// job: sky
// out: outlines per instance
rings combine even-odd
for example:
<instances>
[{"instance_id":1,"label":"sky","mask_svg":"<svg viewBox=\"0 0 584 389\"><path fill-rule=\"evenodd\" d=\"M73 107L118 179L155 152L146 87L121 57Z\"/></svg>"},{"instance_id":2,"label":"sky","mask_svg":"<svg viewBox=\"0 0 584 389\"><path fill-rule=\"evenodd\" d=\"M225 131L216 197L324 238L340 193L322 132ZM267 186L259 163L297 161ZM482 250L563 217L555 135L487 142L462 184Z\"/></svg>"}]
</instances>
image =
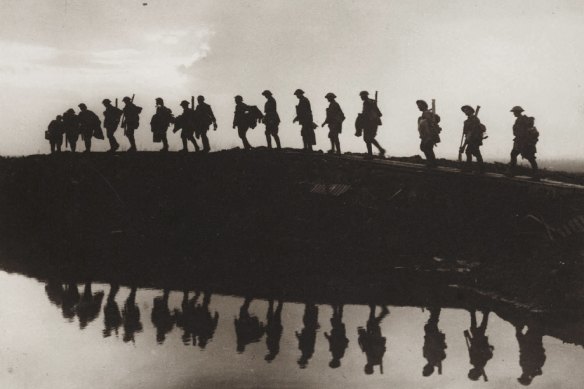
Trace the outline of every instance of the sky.
<instances>
[{"instance_id":1,"label":"sky","mask_svg":"<svg viewBox=\"0 0 584 389\"><path fill-rule=\"evenodd\" d=\"M539 158L580 158L584 139L584 0L445 0L441 1L353 0L108 0L94 1L72 0L0 0L0 118L0 155L25 155L50 151L43 134L53 117L82 102L101 116L103 111L102 98L119 99L135 93L135 103L144 108L136 136L139 149L156 150L149 127L156 97L161 97L176 114L180 113L180 100L203 94L215 111L220 129L209 135L213 149L241 146L236 131L231 128L235 95L242 95L246 104L264 106L263 89L272 90L282 119L280 133L284 147L302 147L299 125L291 123L297 101L292 92L301 87L311 101L316 122L323 123L327 92L334 92L347 117L341 137L342 151L364 152L364 141L354 136L354 119L362 107L359 91L379 92L379 107L385 116L377 138L392 157L420 154L416 123L419 113L414 101L435 99L443 126L442 141L436 150L438 157L456 158L464 118L461 105L482 106L479 116L489 131L482 152L489 159L507 160L512 144L513 105L521 105L529 116L534 116L540 133ZM262 126L250 131L249 139L253 146L266 145ZM328 129L317 128L317 148L328 150ZM179 134L169 134L171 148L180 149ZM95 150L107 150L107 141L96 141ZM129 146L120 129L116 134L125 149Z\"/></svg>"}]
</instances>

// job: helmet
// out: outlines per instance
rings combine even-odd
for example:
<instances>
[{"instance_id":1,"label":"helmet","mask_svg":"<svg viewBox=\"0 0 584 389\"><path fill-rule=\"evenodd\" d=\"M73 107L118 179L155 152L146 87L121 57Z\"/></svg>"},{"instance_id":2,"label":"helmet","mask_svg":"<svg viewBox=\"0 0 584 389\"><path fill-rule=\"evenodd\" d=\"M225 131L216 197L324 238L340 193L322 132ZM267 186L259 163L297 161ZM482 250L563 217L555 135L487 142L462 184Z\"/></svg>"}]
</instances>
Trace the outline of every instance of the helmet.
<instances>
[{"instance_id":1,"label":"helmet","mask_svg":"<svg viewBox=\"0 0 584 389\"><path fill-rule=\"evenodd\" d=\"M81 103L77 106L82 109L86 109L87 108L86 104L82 103Z\"/></svg>"},{"instance_id":2,"label":"helmet","mask_svg":"<svg viewBox=\"0 0 584 389\"><path fill-rule=\"evenodd\" d=\"M429 108L428 107L428 103L423 100L418 100L417 99L416 104L419 106L423 107L425 109Z\"/></svg>"},{"instance_id":3,"label":"helmet","mask_svg":"<svg viewBox=\"0 0 584 389\"><path fill-rule=\"evenodd\" d=\"M124 102L130 102L132 101L130 97L126 96L121 100Z\"/></svg>"},{"instance_id":4,"label":"helmet","mask_svg":"<svg viewBox=\"0 0 584 389\"><path fill-rule=\"evenodd\" d=\"M303 95L305 92L301 89L297 89L294 93L294 95L298 96L299 95Z\"/></svg>"},{"instance_id":5,"label":"helmet","mask_svg":"<svg viewBox=\"0 0 584 389\"><path fill-rule=\"evenodd\" d=\"M467 111L471 113L472 114L474 114L475 111L474 108L468 105L465 105L461 107L461 110L466 113Z\"/></svg>"},{"instance_id":6,"label":"helmet","mask_svg":"<svg viewBox=\"0 0 584 389\"><path fill-rule=\"evenodd\" d=\"M509 111L512 112L524 112L524 109L520 106L515 106Z\"/></svg>"},{"instance_id":7,"label":"helmet","mask_svg":"<svg viewBox=\"0 0 584 389\"><path fill-rule=\"evenodd\" d=\"M105 98L102 102L103 104L107 104L111 103L111 100L106 98L106 100Z\"/></svg>"},{"instance_id":8,"label":"helmet","mask_svg":"<svg viewBox=\"0 0 584 389\"><path fill-rule=\"evenodd\" d=\"M159 103L164 103L163 99L160 97L158 97L154 100Z\"/></svg>"},{"instance_id":9,"label":"helmet","mask_svg":"<svg viewBox=\"0 0 584 389\"><path fill-rule=\"evenodd\" d=\"M361 96L368 96L369 94L369 92L367 91L362 91L358 94Z\"/></svg>"},{"instance_id":10,"label":"helmet","mask_svg":"<svg viewBox=\"0 0 584 389\"><path fill-rule=\"evenodd\" d=\"M272 92L268 90L264 90L262 93L263 96L272 96Z\"/></svg>"},{"instance_id":11,"label":"helmet","mask_svg":"<svg viewBox=\"0 0 584 389\"><path fill-rule=\"evenodd\" d=\"M325 97L326 99L331 98L335 98L337 97L334 93L330 92L326 94Z\"/></svg>"},{"instance_id":12,"label":"helmet","mask_svg":"<svg viewBox=\"0 0 584 389\"><path fill-rule=\"evenodd\" d=\"M233 98L237 101L243 101L243 100L242 96L238 95L237 95Z\"/></svg>"},{"instance_id":13,"label":"helmet","mask_svg":"<svg viewBox=\"0 0 584 389\"><path fill-rule=\"evenodd\" d=\"M201 102L205 101L205 100L204 96L200 95L197 97L197 101Z\"/></svg>"},{"instance_id":14,"label":"helmet","mask_svg":"<svg viewBox=\"0 0 584 389\"><path fill-rule=\"evenodd\" d=\"M181 100L180 106L185 107L189 107L190 103L188 101L184 100L182 102Z\"/></svg>"}]
</instances>

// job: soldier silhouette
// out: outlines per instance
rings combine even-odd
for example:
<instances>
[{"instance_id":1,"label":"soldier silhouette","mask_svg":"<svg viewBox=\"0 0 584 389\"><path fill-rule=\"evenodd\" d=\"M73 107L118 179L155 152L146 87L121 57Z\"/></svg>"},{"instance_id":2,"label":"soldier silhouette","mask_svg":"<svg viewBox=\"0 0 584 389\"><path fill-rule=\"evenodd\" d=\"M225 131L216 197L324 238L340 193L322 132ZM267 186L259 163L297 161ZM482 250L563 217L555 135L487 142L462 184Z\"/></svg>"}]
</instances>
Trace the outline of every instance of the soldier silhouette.
<instances>
[{"instance_id":1,"label":"soldier silhouette","mask_svg":"<svg viewBox=\"0 0 584 389\"><path fill-rule=\"evenodd\" d=\"M427 360L427 364L423 368L422 374L425 377L432 375L436 367L438 368L438 374L442 374L442 362L446 357L445 349L447 348L444 333L439 330L438 325L441 309L439 308L429 308L430 314L428 321L424 327L425 335L424 334L423 356Z\"/></svg>"},{"instance_id":2,"label":"soldier silhouette","mask_svg":"<svg viewBox=\"0 0 584 389\"><path fill-rule=\"evenodd\" d=\"M525 386L530 385L536 376L542 375L542 368L546 360L545 349L544 349L542 340L543 336L543 331L538 326L529 326L525 333L523 332L524 326L522 325L516 325L516 336L519 346L519 353L520 351L519 361L522 371L522 375L518 378L518 382Z\"/></svg>"},{"instance_id":3,"label":"soldier silhouette","mask_svg":"<svg viewBox=\"0 0 584 389\"><path fill-rule=\"evenodd\" d=\"M176 118L173 133L175 133L179 130L181 130L181 138L183 146L182 152L188 152L188 142L190 141L193 145L195 147L195 151L199 151L200 149L194 137L194 133L197 125L197 116L194 110L189 107L189 101L183 100L180 104L183 109L183 113Z\"/></svg>"},{"instance_id":4,"label":"soldier silhouette","mask_svg":"<svg viewBox=\"0 0 584 389\"><path fill-rule=\"evenodd\" d=\"M381 119L382 114L379 109L376 100L369 98L369 92L365 91L361 91L359 95L363 103L362 113L358 116L357 120L358 134L360 129L362 129L363 138L367 147L367 158L372 158L372 145L378 149L380 156L384 156L386 151L377 141L375 138L377 134L378 127L382 124Z\"/></svg>"},{"instance_id":5,"label":"soldier silhouette","mask_svg":"<svg viewBox=\"0 0 584 389\"><path fill-rule=\"evenodd\" d=\"M343 358L349 342L348 338L346 336L346 330L345 325L343 322L343 304L334 304L332 307L333 313L330 321L332 329L329 334L325 332L325 336L329 343L329 351L331 352L332 358L328 366L332 368L337 368L341 366L341 359Z\"/></svg>"},{"instance_id":6,"label":"soldier silhouette","mask_svg":"<svg viewBox=\"0 0 584 389\"><path fill-rule=\"evenodd\" d=\"M202 151L206 153L210 151L210 146L207 134L210 125L213 124L213 130L216 131L217 129L217 122L211 107L209 104L205 103L205 99L204 96L198 96L197 99L198 104L195 110L196 118L197 118L195 131L197 138L201 138L203 147Z\"/></svg>"},{"instance_id":7,"label":"soldier silhouette","mask_svg":"<svg viewBox=\"0 0 584 389\"><path fill-rule=\"evenodd\" d=\"M476 311L470 311L471 321L471 326L469 330L465 330L464 333L465 339L469 353L470 362L473 367L469 371L468 375L469 379L476 381L482 376L485 382L489 380L484 369L488 361L492 358L494 347L489 344L488 338L485 334L488 322L489 310L483 313L481 324L477 328Z\"/></svg>"},{"instance_id":8,"label":"soldier silhouette","mask_svg":"<svg viewBox=\"0 0 584 389\"><path fill-rule=\"evenodd\" d=\"M327 152L332 153L341 154L340 143L339 136L342 131L342 126L345 116L339 104L335 101L336 96L334 93L330 92L325 95L325 97L329 102L329 106L326 110L326 118L320 127L323 127L328 124L329 128L329 137L331 144L331 149Z\"/></svg>"},{"instance_id":9,"label":"soldier silhouette","mask_svg":"<svg viewBox=\"0 0 584 389\"><path fill-rule=\"evenodd\" d=\"M476 116L474 108L468 105L465 105L460 108L467 117L467 118L464 122L463 133L465 137L465 142L462 148L466 150L465 152L467 158L466 165L464 169L466 171L472 171L472 157L475 156L478 166L478 173L484 173L484 165L480 149L483 142L484 128L481 124L480 119ZM459 151L462 153L463 150Z\"/></svg>"},{"instance_id":10,"label":"soldier silhouette","mask_svg":"<svg viewBox=\"0 0 584 389\"><path fill-rule=\"evenodd\" d=\"M61 282L53 279L49 279L45 286L45 292L50 302L58 307L62 307L64 291L63 286Z\"/></svg>"},{"instance_id":11,"label":"soldier silhouette","mask_svg":"<svg viewBox=\"0 0 584 389\"><path fill-rule=\"evenodd\" d=\"M134 134L135 130L139 127L139 115L143 109L135 105L130 97L127 96L122 99L125 105L123 109L123 118L121 126L124 128L124 133L130 143L130 148L126 151L130 152L134 152L137 150L135 140Z\"/></svg>"},{"instance_id":12,"label":"soldier silhouette","mask_svg":"<svg viewBox=\"0 0 584 389\"><path fill-rule=\"evenodd\" d=\"M181 305L181 311L175 310L176 323L177 327L183 329L183 334L181 338L184 345L189 345L191 344L196 345L195 311L195 307L199 294L195 294L194 299L189 300L189 290L183 290L183 297Z\"/></svg>"},{"instance_id":13,"label":"soldier silhouette","mask_svg":"<svg viewBox=\"0 0 584 389\"><path fill-rule=\"evenodd\" d=\"M365 374L370 375L374 373L374 369L376 365L379 365L381 374L383 374L383 358L386 351L386 338L382 336L380 325L382 320L390 313L386 306L382 306L379 316L375 316L376 305L370 305L370 313L366 324L366 328L360 327L358 329L358 342L361 349L366 355L367 362L364 368Z\"/></svg>"},{"instance_id":14,"label":"soldier silhouette","mask_svg":"<svg viewBox=\"0 0 584 389\"><path fill-rule=\"evenodd\" d=\"M316 340L316 332L320 327L318 321L318 307L312 303L306 303L304 312L303 321L304 327L299 334L296 330L295 334L298 340L299 348L301 355L297 362L300 368L303 369L307 367L309 361L314 353Z\"/></svg>"},{"instance_id":15,"label":"soldier silhouette","mask_svg":"<svg viewBox=\"0 0 584 389\"><path fill-rule=\"evenodd\" d=\"M237 128L239 136L243 143L244 149L249 150L253 148L248 141L246 136L247 132L250 127L248 116L251 111L250 106L244 103L243 102L243 98L238 95L234 97L235 103L235 108L233 124L233 129Z\"/></svg>"},{"instance_id":16,"label":"soldier silhouette","mask_svg":"<svg viewBox=\"0 0 584 389\"><path fill-rule=\"evenodd\" d=\"M264 359L269 363L269 362L273 361L279 352L280 348L280 340L282 335L283 327L281 321L281 316L283 305L282 301L278 301L278 305L274 311L274 301L270 299L268 305L268 309L266 317L266 343L268 351Z\"/></svg>"},{"instance_id":17,"label":"soldier silhouette","mask_svg":"<svg viewBox=\"0 0 584 389\"><path fill-rule=\"evenodd\" d=\"M80 299L80 295L76 284L71 282L71 283L66 284L63 295L62 309L62 313L63 317L67 319L71 322L75 316L75 310Z\"/></svg>"},{"instance_id":18,"label":"soldier silhouette","mask_svg":"<svg viewBox=\"0 0 584 389\"><path fill-rule=\"evenodd\" d=\"M103 112L104 118L104 127L106 130L106 135L108 139L110 146L110 152L114 152L119 149L119 144L115 137L115 131L117 130L122 114L122 110L112 105L110 100L106 98L101 102L105 107L105 111Z\"/></svg>"},{"instance_id":19,"label":"soldier silhouette","mask_svg":"<svg viewBox=\"0 0 584 389\"><path fill-rule=\"evenodd\" d=\"M279 130L280 118L277 111L277 104L275 99L272 94L272 92L268 90L264 90L262 94L267 100L264 107L264 116L263 120L265 127L265 134L267 142L268 148L272 150L272 145L271 138L273 137L275 141L277 150L281 149L280 139L278 134Z\"/></svg>"},{"instance_id":20,"label":"soldier silhouette","mask_svg":"<svg viewBox=\"0 0 584 389\"><path fill-rule=\"evenodd\" d=\"M104 338L111 336L113 331L118 336L118 331L122 323L122 317L117 303L115 300L117 294L119 290L119 285L111 283L110 286L110 290L106 302L104 309L104 329L102 333Z\"/></svg>"},{"instance_id":21,"label":"soldier silhouette","mask_svg":"<svg viewBox=\"0 0 584 389\"><path fill-rule=\"evenodd\" d=\"M164 105L164 100L159 97L155 99L156 109L156 113L152 116L150 124L153 135L153 141L156 143L162 142L163 148L159 151L164 152L168 151L167 131L170 124L174 122L174 117L171 110Z\"/></svg>"},{"instance_id":22,"label":"soldier silhouette","mask_svg":"<svg viewBox=\"0 0 584 389\"><path fill-rule=\"evenodd\" d=\"M101 131L101 121L97 115L93 112L87 109L87 106L83 103L79 104L80 111L78 115L79 127L80 132L85 144L85 148L84 152L87 153L91 152L92 139L95 134Z\"/></svg>"},{"instance_id":23,"label":"soldier silhouette","mask_svg":"<svg viewBox=\"0 0 584 389\"><path fill-rule=\"evenodd\" d=\"M153 306L151 316L152 323L156 329L156 339L158 344L163 344L166 338L166 335L171 332L176 321L175 315L170 312L168 305L169 295L170 291L168 289L164 289L163 296L155 297L153 301Z\"/></svg>"},{"instance_id":24,"label":"soldier silhouette","mask_svg":"<svg viewBox=\"0 0 584 389\"><path fill-rule=\"evenodd\" d=\"M61 115L57 115L55 119L50 122L47 133L48 135L48 139L50 144L51 154L58 152L60 153L62 148L64 128L63 123L63 119Z\"/></svg>"},{"instance_id":25,"label":"soldier silhouette","mask_svg":"<svg viewBox=\"0 0 584 389\"><path fill-rule=\"evenodd\" d=\"M63 115L63 129L65 134L66 140L66 144L68 144L73 154L76 150L76 146L79 136L79 123L78 118L74 110L70 107Z\"/></svg>"},{"instance_id":26,"label":"soldier silhouette","mask_svg":"<svg viewBox=\"0 0 584 389\"><path fill-rule=\"evenodd\" d=\"M205 349L206 346L213 337L218 324L219 316L218 312L216 312L212 315L209 308L211 297L211 291L206 291L203 295L203 301L195 307L195 320L196 332L198 340L198 344L201 349Z\"/></svg>"},{"instance_id":27,"label":"soldier silhouette","mask_svg":"<svg viewBox=\"0 0 584 389\"><path fill-rule=\"evenodd\" d=\"M104 296L104 292L100 291L101 292L92 293L91 283L87 282L84 287L84 291L81 297L77 307L76 311L79 321L80 328L83 329L91 322L97 318L101 309L102 301Z\"/></svg>"},{"instance_id":28,"label":"soldier silhouette","mask_svg":"<svg viewBox=\"0 0 584 389\"><path fill-rule=\"evenodd\" d=\"M122 318L124 331L123 340L125 342L135 342L135 334L140 332L143 330L143 326L140 320L140 310L135 301L136 297L137 289L136 287L132 287L129 295L124 305L122 312Z\"/></svg>"},{"instance_id":29,"label":"soldier silhouette","mask_svg":"<svg viewBox=\"0 0 584 389\"><path fill-rule=\"evenodd\" d=\"M313 120L313 116L311 108L310 101L304 95L304 91L298 88L293 94L298 98L299 102L296 108L296 116L293 121L293 123L298 122L301 126L301 134L303 141L303 150L308 151L312 151L314 145L316 145L315 131L316 125Z\"/></svg>"},{"instance_id":30,"label":"soldier silhouette","mask_svg":"<svg viewBox=\"0 0 584 389\"><path fill-rule=\"evenodd\" d=\"M439 120L437 115L436 115L428 109L428 104L423 100L417 100L416 103L418 108L422 113L418 120L418 126L419 136L421 140L420 147L421 151L426 155L426 164L429 169L437 166L436 158L433 149L440 140L439 136L440 128L438 124Z\"/></svg>"},{"instance_id":31,"label":"soldier silhouette","mask_svg":"<svg viewBox=\"0 0 584 389\"><path fill-rule=\"evenodd\" d=\"M534 125L534 118L523 115L524 109L518 105L510 109L516 118L513 128L514 141L511 156L509 171L509 175L514 175L515 173L517 162L517 158L519 155L528 160L532 168L533 179L538 179L538 166L536 160L536 145L538 141L539 133Z\"/></svg>"},{"instance_id":32,"label":"soldier silhouette","mask_svg":"<svg viewBox=\"0 0 584 389\"><path fill-rule=\"evenodd\" d=\"M237 352L242 354L245 350L245 347L249 344L257 342L262 338L265 332L265 326L256 316L249 314L249 309L252 299L253 298L246 297L243 304L240 309L240 313L238 318L235 318L234 322L237 340Z\"/></svg>"}]
</instances>

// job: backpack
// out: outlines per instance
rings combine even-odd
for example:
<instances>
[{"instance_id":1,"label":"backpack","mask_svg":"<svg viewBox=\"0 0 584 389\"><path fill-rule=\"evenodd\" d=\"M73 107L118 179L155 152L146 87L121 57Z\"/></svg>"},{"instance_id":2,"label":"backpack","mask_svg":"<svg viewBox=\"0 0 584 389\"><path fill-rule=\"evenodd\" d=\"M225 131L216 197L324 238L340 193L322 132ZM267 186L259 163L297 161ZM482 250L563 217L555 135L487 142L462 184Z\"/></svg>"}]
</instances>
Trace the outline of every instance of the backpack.
<instances>
[{"instance_id":1,"label":"backpack","mask_svg":"<svg viewBox=\"0 0 584 389\"><path fill-rule=\"evenodd\" d=\"M535 126L534 123L535 119L532 117L528 117L529 128L526 133L526 138L527 144L534 146L536 145L539 139L539 132Z\"/></svg>"},{"instance_id":2,"label":"backpack","mask_svg":"<svg viewBox=\"0 0 584 389\"><path fill-rule=\"evenodd\" d=\"M257 125L259 120L263 118L263 114L262 113L257 106L249 106L249 111L245 113L246 120L250 128L254 129Z\"/></svg>"}]
</instances>

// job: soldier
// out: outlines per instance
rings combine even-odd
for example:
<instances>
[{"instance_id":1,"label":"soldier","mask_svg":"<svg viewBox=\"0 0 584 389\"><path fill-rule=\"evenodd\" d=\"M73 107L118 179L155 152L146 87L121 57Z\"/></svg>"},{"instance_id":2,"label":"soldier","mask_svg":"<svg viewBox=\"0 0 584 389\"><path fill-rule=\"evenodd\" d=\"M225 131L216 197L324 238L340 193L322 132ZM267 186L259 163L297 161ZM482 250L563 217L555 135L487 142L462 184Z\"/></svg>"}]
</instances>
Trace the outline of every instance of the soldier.
<instances>
[{"instance_id":1,"label":"soldier","mask_svg":"<svg viewBox=\"0 0 584 389\"><path fill-rule=\"evenodd\" d=\"M383 306L379 316L375 316L376 305L370 305L370 312L368 320L366 324L366 328L360 327L358 329L358 343L361 349L366 355L367 362L364 368L364 372L368 375L373 374L376 365L380 365L380 371L383 375L383 357L386 351L386 338L382 335L380 326L381 322L389 313L387 307Z\"/></svg>"},{"instance_id":2,"label":"soldier","mask_svg":"<svg viewBox=\"0 0 584 389\"><path fill-rule=\"evenodd\" d=\"M313 355L315 350L316 337L316 333L320 326L318 322L318 307L313 303L306 303L303 318L304 327L300 332L296 331L295 334L298 340L299 348L301 355L297 362L300 368L303 369L307 367L309 361Z\"/></svg>"},{"instance_id":3,"label":"soldier","mask_svg":"<svg viewBox=\"0 0 584 389\"><path fill-rule=\"evenodd\" d=\"M537 144L539 134L534 126L534 118L523 115L524 109L519 106L515 106L511 110L516 118L513 128L514 142L511 154L510 169L509 174L514 175L517 162L517 156L521 155L523 158L528 160L531 165L534 179L537 179L538 175L538 167L535 156L536 152L536 142Z\"/></svg>"},{"instance_id":4,"label":"soldier","mask_svg":"<svg viewBox=\"0 0 584 389\"><path fill-rule=\"evenodd\" d=\"M174 118L171 110L164 106L164 102L162 98L159 97L155 99L156 107L156 113L152 116L150 124L153 135L153 139L155 143L162 142L164 147L159 151L164 152L168 151L167 131L170 124L174 122Z\"/></svg>"},{"instance_id":5,"label":"soldier","mask_svg":"<svg viewBox=\"0 0 584 389\"><path fill-rule=\"evenodd\" d=\"M130 97L126 97L122 98L125 105L123 109L123 113L122 128L124 128L124 132L130 143L130 148L126 151L130 152L134 152L137 150L136 147L134 135L134 131L139 127L139 115L143 109L135 105Z\"/></svg>"},{"instance_id":6,"label":"soldier","mask_svg":"<svg viewBox=\"0 0 584 389\"><path fill-rule=\"evenodd\" d=\"M249 143L247 139L246 134L249 128L250 128L248 118L249 113L250 115L250 108L247 104L243 103L243 98L238 95L234 98L236 105L234 115L233 125L233 129L237 128L239 137L242 139L243 145L246 150L252 149L252 147Z\"/></svg>"},{"instance_id":7,"label":"soldier","mask_svg":"<svg viewBox=\"0 0 584 389\"><path fill-rule=\"evenodd\" d=\"M100 130L101 126L101 121L97 115L93 112L87 109L87 106L83 103L78 105L80 109L80 113L78 114L79 128L82 138L85 144L85 148L84 152L88 154L91 150L91 141L95 133Z\"/></svg>"},{"instance_id":8,"label":"soldier","mask_svg":"<svg viewBox=\"0 0 584 389\"><path fill-rule=\"evenodd\" d=\"M422 374L425 377L432 375L436 367L438 368L438 374L442 374L442 362L446 357L445 349L448 347L445 340L445 334L438 328L438 324L441 310L440 308L429 308L430 316L424 328L425 336L424 334L423 356L427 360L427 364L423 368Z\"/></svg>"},{"instance_id":9,"label":"soldier","mask_svg":"<svg viewBox=\"0 0 584 389\"><path fill-rule=\"evenodd\" d=\"M264 323L260 321L257 316L249 314L249 308L253 298L246 297L240 309L240 313L239 317L234 319L237 343L237 353L242 353L245 351L245 347L249 344L257 342L263 337L266 329Z\"/></svg>"},{"instance_id":10,"label":"soldier","mask_svg":"<svg viewBox=\"0 0 584 389\"><path fill-rule=\"evenodd\" d=\"M127 343L131 341L133 344L135 341L135 337L136 333L142 332L143 328L140 318L140 311L139 307L136 303L136 298L137 288L132 286L129 296L127 298L122 311L122 319L124 331L123 338L123 342Z\"/></svg>"},{"instance_id":11,"label":"soldier","mask_svg":"<svg viewBox=\"0 0 584 389\"><path fill-rule=\"evenodd\" d=\"M201 138L203 146L203 150L202 151L206 153L210 151L210 147L209 142L207 135L208 130L210 125L213 124L213 130L216 131L217 129L217 122L211 107L209 104L205 103L205 98L202 96L198 96L197 99L198 104L195 110L197 121L196 120L197 126L195 130L197 138Z\"/></svg>"},{"instance_id":12,"label":"soldier","mask_svg":"<svg viewBox=\"0 0 584 389\"><path fill-rule=\"evenodd\" d=\"M265 328L266 336L266 343L268 351L264 358L269 363L274 360L280 349L280 340L282 335L283 329L281 321L281 315L283 307L282 301L278 301L278 305L274 311L274 301L270 299L268 305L268 310L266 316L266 324Z\"/></svg>"},{"instance_id":13,"label":"soldier","mask_svg":"<svg viewBox=\"0 0 584 389\"><path fill-rule=\"evenodd\" d=\"M275 140L277 149L281 151L281 147L280 140L278 134L279 128L280 118L277 111L277 104L270 90L264 90L262 94L267 100L265 104L264 111L264 116L263 121L265 125L265 132L268 148L272 150L271 136Z\"/></svg>"},{"instance_id":14,"label":"soldier","mask_svg":"<svg viewBox=\"0 0 584 389\"><path fill-rule=\"evenodd\" d=\"M76 152L76 145L79 135L79 123L78 118L74 110L70 107L63 115L63 129L65 134L66 140L66 144L68 143L72 152Z\"/></svg>"},{"instance_id":15,"label":"soldier","mask_svg":"<svg viewBox=\"0 0 584 389\"><path fill-rule=\"evenodd\" d=\"M183 113L176 118L174 122L175 124L173 132L174 133L181 129L181 138L183 146L182 152L188 152L188 141L190 141L194 146L197 153L200 149L194 137L195 129L197 125L197 119L195 111L189 107L189 101L183 100L180 104L183 109Z\"/></svg>"},{"instance_id":16,"label":"soldier","mask_svg":"<svg viewBox=\"0 0 584 389\"><path fill-rule=\"evenodd\" d=\"M48 127L48 139L50 143L51 153L52 154L56 152L61 152L61 149L63 141L63 132L64 132L62 116L58 115L55 119L51 121Z\"/></svg>"},{"instance_id":17,"label":"soldier","mask_svg":"<svg viewBox=\"0 0 584 389\"><path fill-rule=\"evenodd\" d=\"M168 304L170 290L164 288L162 296L155 297L153 301L153 306L151 314L151 319L152 323L156 329L156 339L158 344L163 344L166 338L166 335L171 332L174 327L176 320L176 315L172 314L169 309Z\"/></svg>"},{"instance_id":18,"label":"soldier","mask_svg":"<svg viewBox=\"0 0 584 389\"><path fill-rule=\"evenodd\" d=\"M536 326L529 326L525 334L523 331L524 325L515 325L516 336L519 346L519 363L522 370L522 374L517 380L524 386L530 385L535 377L543 374L542 368L546 360L546 356L542 341L543 333L542 329Z\"/></svg>"},{"instance_id":19,"label":"soldier","mask_svg":"<svg viewBox=\"0 0 584 389\"><path fill-rule=\"evenodd\" d=\"M463 133L465 137L465 142L460 151L466 150L465 151L467 159L466 164L465 171L471 171L472 157L475 156L478 164L478 171L480 174L484 173L484 165L480 149L482 143L485 127L481 123L479 118L475 115L475 111L470 105L465 105L460 108L467 115L467 119L464 122Z\"/></svg>"},{"instance_id":20,"label":"soldier","mask_svg":"<svg viewBox=\"0 0 584 389\"><path fill-rule=\"evenodd\" d=\"M367 91L360 92L360 96L363 102L363 111L358 117L358 127L363 131L363 138L366 144L368 153L367 158L372 158L372 145L374 145L378 150L381 157L385 155L386 150L382 148L375 138L377 134L378 126L382 124L381 119L382 114L378 108L376 100L370 99Z\"/></svg>"},{"instance_id":21,"label":"soldier","mask_svg":"<svg viewBox=\"0 0 584 389\"><path fill-rule=\"evenodd\" d=\"M329 343L329 351L331 352L332 358L328 366L333 369L341 366L341 359L344 357L349 341L346 335L346 328L343 322L343 304L333 304L332 306L333 312L331 320L330 318L331 328L330 334L325 332L324 335Z\"/></svg>"},{"instance_id":22,"label":"soldier","mask_svg":"<svg viewBox=\"0 0 584 389\"><path fill-rule=\"evenodd\" d=\"M482 376L486 382L488 379L485 370L484 370L487 363L493 356L493 346L489 344L488 337L485 335L488 322L489 310L483 313L481 324L477 327L476 312L473 310L470 311L471 319L471 325L470 330L465 330L464 333L465 339L469 353L470 363L474 366L469 370L468 375L469 379L476 381Z\"/></svg>"},{"instance_id":23,"label":"soldier","mask_svg":"<svg viewBox=\"0 0 584 389\"><path fill-rule=\"evenodd\" d=\"M339 104L335 101L336 95L330 92L325 95L325 97L329 102L329 106L326 110L326 118L320 127L324 127L327 123L329 127L329 137L331 144L331 148L327 153L332 153L341 154L339 135L342 131L342 124L345 119L344 114Z\"/></svg>"},{"instance_id":24,"label":"soldier","mask_svg":"<svg viewBox=\"0 0 584 389\"><path fill-rule=\"evenodd\" d=\"M313 120L310 102L304 95L304 91L298 88L293 94L299 99L299 103L296 107L296 116L293 121L293 123L298 122L301 126L301 135L303 139L303 150L308 151L313 151L313 145L316 145L315 132L316 125Z\"/></svg>"},{"instance_id":25,"label":"soldier","mask_svg":"<svg viewBox=\"0 0 584 389\"><path fill-rule=\"evenodd\" d=\"M95 293L92 292L91 283L87 282L84 287L84 291L76 308L76 313L78 317L79 321L80 329L86 328L89 323L96 319L99 314L101 310L102 302L104 296L104 292L100 291Z\"/></svg>"},{"instance_id":26,"label":"soldier","mask_svg":"<svg viewBox=\"0 0 584 389\"><path fill-rule=\"evenodd\" d=\"M119 144L115 138L114 134L119 124L122 114L122 110L112 105L110 100L106 98L101 102L105 106L104 117L104 127L106 130L106 134L110 144L110 152L115 152L119 148Z\"/></svg>"},{"instance_id":27,"label":"soldier","mask_svg":"<svg viewBox=\"0 0 584 389\"><path fill-rule=\"evenodd\" d=\"M419 136L421 140L420 147L421 151L423 151L426 157L426 164L428 168L436 167L437 165L436 158L433 149L436 144L440 141L439 135L440 129L438 125L439 120L437 116L428 109L428 104L423 100L417 100L416 103L419 109L422 113L418 120L418 126Z\"/></svg>"},{"instance_id":28,"label":"soldier","mask_svg":"<svg viewBox=\"0 0 584 389\"><path fill-rule=\"evenodd\" d=\"M104 329L102 332L104 338L111 336L113 331L118 336L118 330L122 323L122 317L117 303L115 299L117 294L119 290L119 285L112 283L110 285L110 289L104 309Z\"/></svg>"}]
</instances>

